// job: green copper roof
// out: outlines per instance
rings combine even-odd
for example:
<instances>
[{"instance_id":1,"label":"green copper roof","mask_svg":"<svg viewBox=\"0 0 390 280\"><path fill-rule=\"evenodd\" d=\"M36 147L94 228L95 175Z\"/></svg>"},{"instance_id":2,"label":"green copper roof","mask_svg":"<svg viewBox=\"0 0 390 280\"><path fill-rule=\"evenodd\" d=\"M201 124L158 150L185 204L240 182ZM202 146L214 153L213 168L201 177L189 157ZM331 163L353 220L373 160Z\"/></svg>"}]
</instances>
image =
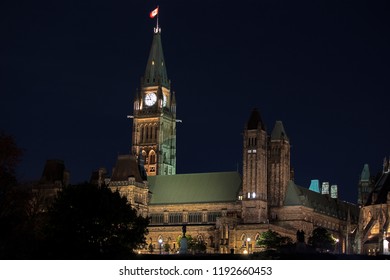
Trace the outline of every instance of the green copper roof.
<instances>
[{"instance_id":1,"label":"green copper roof","mask_svg":"<svg viewBox=\"0 0 390 280\"><path fill-rule=\"evenodd\" d=\"M271 134L271 140L287 140L288 142L288 138L286 133L282 122L280 121L276 121L274 128Z\"/></svg>"},{"instance_id":2,"label":"green copper roof","mask_svg":"<svg viewBox=\"0 0 390 280\"><path fill-rule=\"evenodd\" d=\"M369 181L370 179L370 173L368 164L364 164L364 165L360 178L361 181Z\"/></svg>"},{"instance_id":3,"label":"green copper roof","mask_svg":"<svg viewBox=\"0 0 390 280\"><path fill-rule=\"evenodd\" d=\"M301 205L306 207L311 208L315 211L326 215L336 217L340 219L346 220L348 215L349 210L352 219L357 220L359 211L359 209L356 205L337 199L332 198L328 195L324 195L310 190L306 188L298 186L294 182L290 181L288 185L284 205L287 206L297 206Z\"/></svg>"},{"instance_id":4,"label":"green copper roof","mask_svg":"<svg viewBox=\"0 0 390 280\"><path fill-rule=\"evenodd\" d=\"M318 179L314 179L310 181L312 182L311 183L309 187L309 190L319 193L320 193L319 181Z\"/></svg>"},{"instance_id":5,"label":"green copper roof","mask_svg":"<svg viewBox=\"0 0 390 280\"><path fill-rule=\"evenodd\" d=\"M238 172L218 172L216 173L204 173L188 174L166 175L152 176L148 177L149 189L152 194L150 204L175 204L198 203L225 202L232 202L236 201L241 187L241 178Z\"/></svg>"},{"instance_id":6,"label":"green copper roof","mask_svg":"<svg viewBox=\"0 0 390 280\"><path fill-rule=\"evenodd\" d=\"M158 86L160 85L169 88L169 82L167 74L165 61L164 58L162 45L161 40L161 31L159 30L154 33L152 44L147 63L145 73L143 80L144 86Z\"/></svg>"}]
</instances>

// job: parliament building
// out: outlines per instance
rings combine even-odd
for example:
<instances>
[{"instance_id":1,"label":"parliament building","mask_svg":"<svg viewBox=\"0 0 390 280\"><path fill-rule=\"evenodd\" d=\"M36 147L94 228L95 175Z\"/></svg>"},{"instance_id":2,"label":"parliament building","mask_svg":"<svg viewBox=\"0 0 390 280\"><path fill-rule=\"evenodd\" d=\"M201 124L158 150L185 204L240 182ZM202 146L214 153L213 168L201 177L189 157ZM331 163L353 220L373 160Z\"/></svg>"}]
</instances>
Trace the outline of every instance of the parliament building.
<instances>
[{"instance_id":1,"label":"parliament building","mask_svg":"<svg viewBox=\"0 0 390 280\"><path fill-rule=\"evenodd\" d=\"M132 137L131 151L128 155L119 155L108 186L125 196L140 215L151 218L145 251L153 249L157 252L162 245L173 253L178 251L178 239L182 234L182 227L186 224L187 236L203 241L209 253L251 253L261 250L255 243L261 233L270 229L295 241L297 232L304 230L306 242L315 227L325 227L338 242L336 248L339 253L349 253L355 251L356 244L353 235L358 223L359 210L357 206L332 197L327 193L319 193L297 185L293 179L290 163L290 141L282 121L276 121L271 134L267 132L259 111L255 109L248 113L248 120L244 127L242 143L243 167L242 172L233 171L209 173L176 174L176 95L171 89L171 82L168 78L161 40L161 29L156 26L145 72L134 99Z\"/></svg>"}]
</instances>

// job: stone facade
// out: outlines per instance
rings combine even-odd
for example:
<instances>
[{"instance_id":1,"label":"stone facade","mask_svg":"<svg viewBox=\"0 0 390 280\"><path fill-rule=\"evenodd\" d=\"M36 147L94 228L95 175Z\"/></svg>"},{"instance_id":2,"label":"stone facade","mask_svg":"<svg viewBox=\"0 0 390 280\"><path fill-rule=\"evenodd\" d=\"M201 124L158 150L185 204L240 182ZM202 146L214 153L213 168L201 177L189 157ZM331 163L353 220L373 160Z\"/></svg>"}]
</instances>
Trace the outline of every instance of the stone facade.
<instances>
[{"instance_id":1,"label":"stone facade","mask_svg":"<svg viewBox=\"0 0 390 280\"><path fill-rule=\"evenodd\" d=\"M361 254L375 255L380 254L389 254L390 229L389 225L390 221L390 169L389 160L385 159L383 167L383 171L376 183L372 188L364 204L360 209L359 221L356 238L357 252Z\"/></svg>"},{"instance_id":2,"label":"stone facade","mask_svg":"<svg viewBox=\"0 0 390 280\"><path fill-rule=\"evenodd\" d=\"M182 226L187 225L187 235L206 244L206 251L210 253L251 253L261 249L255 243L261 233L270 229L295 240L297 231L303 229L307 240L314 228L320 226L328 229L339 242L336 251L345 253L352 252L351 232L357 225L357 208L353 205L297 186L293 181L290 163L290 144L282 122L277 121L272 132L268 134L259 112L254 109L243 131L243 165L242 176L236 172L175 175L176 165L176 104L174 95L170 90L161 43L161 29L155 30L151 51L144 76L141 80L141 88L137 92L134 103L132 156L128 155L126 164L118 158L116 170L129 170L111 177L110 187L114 190L119 190L139 210L141 215L150 217L149 233L147 237L147 245L142 252L167 253L176 253L179 249L178 241L182 233ZM149 178L143 177L134 173L142 172L144 167Z\"/></svg>"}]
</instances>

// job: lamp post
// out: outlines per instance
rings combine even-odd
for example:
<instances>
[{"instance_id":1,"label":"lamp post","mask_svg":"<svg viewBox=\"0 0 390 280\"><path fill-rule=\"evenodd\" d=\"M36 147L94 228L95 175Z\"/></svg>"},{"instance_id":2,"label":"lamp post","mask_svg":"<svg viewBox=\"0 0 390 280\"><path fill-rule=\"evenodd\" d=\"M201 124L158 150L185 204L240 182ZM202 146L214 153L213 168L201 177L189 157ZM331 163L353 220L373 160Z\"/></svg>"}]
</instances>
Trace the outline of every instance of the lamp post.
<instances>
[{"instance_id":1,"label":"lamp post","mask_svg":"<svg viewBox=\"0 0 390 280\"><path fill-rule=\"evenodd\" d=\"M157 241L159 242L160 254L161 256L162 252L162 246L163 240L161 238Z\"/></svg>"},{"instance_id":2,"label":"lamp post","mask_svg":"<svg viewBox=\"0 0 390 280\"><path fill-rule=\"evenodd\" d=\"M251 240L248 236L247 241L247 249L248 255L250 253L249 248L249 244Z\"/></svg>"}]
</instances>

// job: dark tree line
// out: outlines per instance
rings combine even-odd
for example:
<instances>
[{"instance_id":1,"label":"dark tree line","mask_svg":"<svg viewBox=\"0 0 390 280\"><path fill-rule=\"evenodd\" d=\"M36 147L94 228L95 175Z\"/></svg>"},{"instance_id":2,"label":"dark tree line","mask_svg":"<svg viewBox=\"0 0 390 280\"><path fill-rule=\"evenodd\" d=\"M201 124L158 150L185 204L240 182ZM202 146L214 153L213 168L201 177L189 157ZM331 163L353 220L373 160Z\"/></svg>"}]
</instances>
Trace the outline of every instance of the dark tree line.
<instances>
[{"instance_id":1,"label":"dark tree line","mask_svg":"<svg viewBox=\"0 0 390 280\"><path fill-rule=\"evenodd\" d=\"M0 259L116 259L131 258L134 249L145 244L145 237L147 233L148 219L142 218L118 192L113 192L106 186L99 187L88 183L63 188L48 208L43 207L42 198L39 193L33 193L30 186L22 186L17 183L15 169L22 156L22 152L17 146L11 136L0 132Z\"/></svg>"},{"instance_id":2,"label":"dark tree line","mask_svg":"<svg viewBox=\"0 0 390 280\"><path fill-rule=\"evenodd\" d=\"M321 253L330 252L334 252L336 242L329 231L322 227L317 227L319 228L314 229L312 233L309 237L307 242L309 247L307 248L307 252L314 252L316 251ZM292 239L286 236L282 236L278 233L272 230L268 230L260 234L259 238L256 241L257 245L267 250L282 250L292 246L293 244ZM304 231L300 230L297 233L297 243L305 243Z\"/></svg>"}]
</instances>

